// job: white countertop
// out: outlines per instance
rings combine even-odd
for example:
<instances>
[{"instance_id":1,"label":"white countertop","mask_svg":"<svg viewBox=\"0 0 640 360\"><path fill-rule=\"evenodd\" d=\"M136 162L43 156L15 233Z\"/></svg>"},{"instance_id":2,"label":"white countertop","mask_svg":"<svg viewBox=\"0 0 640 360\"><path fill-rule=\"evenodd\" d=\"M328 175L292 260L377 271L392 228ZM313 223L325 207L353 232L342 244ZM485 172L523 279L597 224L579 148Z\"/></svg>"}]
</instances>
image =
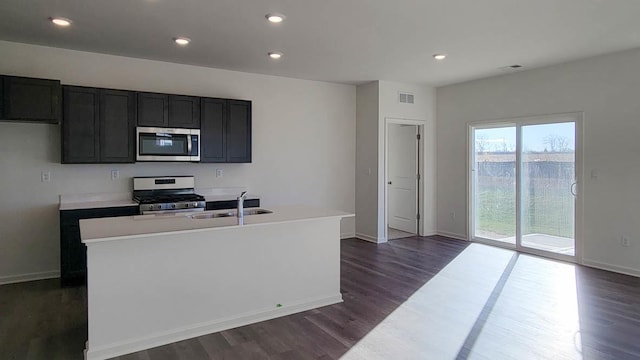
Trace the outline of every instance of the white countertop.
<instances>
[{"instance_id":1,"label":"white countertop","mask_svg":"<svg viewBox=\"0 0 640 360\"><path fill-rule=\"evenodd\" d=\"M132 193L99 193L95 194L82 194L60 195L59 211L99 208L117 207L138 206L138 203L132 200ZM204 188L202 189L196 189L195 193L204 196L206 202L221 201L231 201L236 200L237 196L243 191L243 188ZM259 199L258 195L248 194L246 200Z\"/></svg>"},{"instance_id":2,"label":"white countertop","mask_svg":"<svg viewBox=\"0 0 640 360\"><path fill-rule=\"evenodd\" d=\"M90 243L136 237L141 237L161 233L179 233L189 231L198 231L210 229L225 229L261 225L275 223L334 217L353 217L353 214L336 210L326 209L303 205L292 205L288 206L266 207L274 213L266 214L244 216L244 225L237 225L237 217L228 217L201 219L189 218L194 214L220 213L226 211L222 210L190 213L176 213L168 215L141 215L80 220L81 237L83 243Z\"/></svg>"}]
</instances>

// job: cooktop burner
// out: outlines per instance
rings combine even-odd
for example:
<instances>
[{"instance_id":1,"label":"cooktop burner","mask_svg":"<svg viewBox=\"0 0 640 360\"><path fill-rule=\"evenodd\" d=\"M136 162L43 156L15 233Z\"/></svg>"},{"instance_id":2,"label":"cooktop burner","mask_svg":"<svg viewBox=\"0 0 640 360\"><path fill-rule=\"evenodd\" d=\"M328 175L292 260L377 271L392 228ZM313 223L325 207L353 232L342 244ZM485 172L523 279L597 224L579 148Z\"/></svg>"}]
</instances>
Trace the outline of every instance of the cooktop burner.
<instances>
[{"instance_id":1,"label":"cooktop burner","mask_svg":"<svg viewBox=\"0 0 640 360\"><path fill-rule=\"evenodd\" d=\"M179 176L177 177L140 177L134 178L133 200L140 204L140 211L142 214L164 212L191 211L203 211L206 207L205 197L194 193L194 188L195 182L193 176Z\"/></svg>"}]
</instances>

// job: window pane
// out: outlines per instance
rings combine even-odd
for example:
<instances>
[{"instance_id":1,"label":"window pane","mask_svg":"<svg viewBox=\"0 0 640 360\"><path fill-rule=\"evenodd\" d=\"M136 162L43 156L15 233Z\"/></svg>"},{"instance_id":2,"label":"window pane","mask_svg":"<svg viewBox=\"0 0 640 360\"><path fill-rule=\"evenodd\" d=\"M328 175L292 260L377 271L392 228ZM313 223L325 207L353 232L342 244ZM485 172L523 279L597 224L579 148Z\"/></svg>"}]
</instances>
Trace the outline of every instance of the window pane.
<instances>
[{"instance_id":1,"label":"window pane","mask_svg":"<svg viewBox=\"0 0 640 360\"><path fill-rule=\"evenodd\" d=\"M572 191L572 185L575 180L575 123L560 123L522 126L522 170L521 201L522 246L574 256L575 251L574 242L574 207L575 201Z\"/></svg>"},{"instance_id":2,"label":"window pane","mask_svg":"<svg viewBox=\"0 0 640 360\"><path fill-rule=\"evenodd\" d=\"M473 186L474 192L474 237L489 239L515 244L516 226L516 127L501 127L486 129L474 129L474 182Z\"/></svg>"}]
</instances>

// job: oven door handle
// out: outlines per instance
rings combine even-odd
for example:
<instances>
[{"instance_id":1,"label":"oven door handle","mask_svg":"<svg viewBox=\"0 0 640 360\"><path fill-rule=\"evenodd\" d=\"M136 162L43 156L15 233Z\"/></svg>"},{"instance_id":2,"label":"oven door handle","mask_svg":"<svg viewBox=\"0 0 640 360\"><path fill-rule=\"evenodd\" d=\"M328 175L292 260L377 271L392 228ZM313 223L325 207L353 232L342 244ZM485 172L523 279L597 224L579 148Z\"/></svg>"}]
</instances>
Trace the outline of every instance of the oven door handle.
<instances>
[{"instance_id":1,"label":"oven door handle","mask_svg":"<svg viewBox=\"0 0 640 360\"><path fill-rule=\"evenodd\" d=\"M188 148L188 152L187 156L190 156L192 153L192 137L191 135L187 135Z\"/></svg>"}]
</instances>

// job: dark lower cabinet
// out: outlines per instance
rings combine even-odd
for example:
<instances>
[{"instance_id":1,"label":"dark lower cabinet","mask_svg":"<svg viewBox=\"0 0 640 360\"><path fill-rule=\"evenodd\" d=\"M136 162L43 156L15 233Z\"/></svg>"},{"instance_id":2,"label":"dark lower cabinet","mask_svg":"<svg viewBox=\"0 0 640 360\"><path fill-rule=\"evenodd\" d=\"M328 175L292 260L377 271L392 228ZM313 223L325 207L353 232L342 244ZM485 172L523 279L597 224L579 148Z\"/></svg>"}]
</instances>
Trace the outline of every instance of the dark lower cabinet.
<instances>
[{"instance_id":1,"label":"dark lower cabinet","mask_svg":"<svg viewBox=\"0 0 640 360\"><path fill-rule=\"evenodd\" d=\"M201 162L207 163L250 163L252 150L251 140L252 130L251 101L203 98L201 105Z\"/></svg>"},{"instance_id":2,"label":"dark lower cabinet","mask_svg":"<svg viewBox=\"0 0 640 360\"><path fill-rule=\"evenodd\" d=\"M62 163L131 163L135 161L135 145L136 101L134 92L119 90L102 89L83 87L63 86L63 105L64 111L62 127Z\"/></svg>"},{"instance_id":3,"label":"dark lower cabinet","mask_svg":"<svg viewBox=\"0 0 640 360\"><path fill-rule=\"evenodd\" d=\"M86 259L86 247L81 241L81 236L79 222L82 219L137 215L139 212L138 206L129 206L125 207L119 207L70 210L60 211L60 242L61 282L62 286L66 286L81 285L86 283L87 260Z\"/></svg>"},{"instance_id":4,"label":"dark lower cabinet","mask_svg":"<svg viewBox=\"0 0 640 360\"><path fill-rule=\"evenodd\" d=\"M2 89L1 94L2 104L0 107L0 119L7 120L30 121L50 123L59 123L61 116L61 85L59 80L54 80L30 78L10 76L2 76Z\"/></svg>"},{"instance_id":5,"label":"dark lower cabinet","mask_svg":"<svg viewBox=\"0 0 640 360\"><path fill-rule=\"evenodd\" d=\"M206 203L206 210L216 210L229 209L233 209L237 207L237 201L233 200L227 201L214 201ZM244 208L260 207L260 199L248 199L244 201Z\"/></svg>"}]
</instances>

